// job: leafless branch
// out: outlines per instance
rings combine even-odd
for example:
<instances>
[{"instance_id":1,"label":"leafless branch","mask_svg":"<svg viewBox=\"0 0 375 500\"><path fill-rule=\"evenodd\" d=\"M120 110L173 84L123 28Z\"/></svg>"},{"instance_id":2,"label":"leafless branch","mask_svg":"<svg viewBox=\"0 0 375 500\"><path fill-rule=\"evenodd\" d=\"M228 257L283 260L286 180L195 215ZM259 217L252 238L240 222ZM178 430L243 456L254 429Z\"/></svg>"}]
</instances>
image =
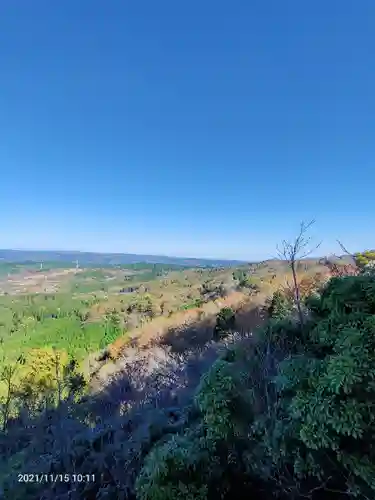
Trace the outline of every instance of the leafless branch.
<instances>
[{"instance_id":1,"label":"leafless branch","mask_svg":"<svg viewBox=\"0 0 375 500\"><path fill-rule=\"evenodd\" d=\"M310 249L312 239L310 236L306 236L306 234L311 227L315 222L315 219L309 222L310 223L301 222L299 232L296 238L291 242L284 240L282 241L281 246L276 246L278 257L287 262L292 271L293 281L293 288L296 306L297 306L300 322L303 327L304 321L302 310L299 285L297 277L297 264L321 246L321 242Z\"/></svg>"},{"instance_id":2,"label":"leafless branch","mask_svg":"<svg viewBox=\"0 0 375 500\"><path fill-rule=\"evenodd\" d=\"M312 239L311 237L306 237L306 234L309 229L315 222L315 220L313 220L308 223L301 222L299 232L297 236L293 242L288 242L287 240L283 240L281 244L281 249L278 244L276 248L278 257L291 263L301 259L305 258L312 253L321 246L321 242L316 245L311 249L306 248L310 246Z\"/></svg>"},{"instance_id":3,"label":"leafless branch","mask_svg":"<svg viewBox=\"0 0 375 500\"><path fill-rule=\"evenodd\" d=\"M351 256L349 257L354 257L354 254L353 253L348 251L344 245L339 241L341 240L336 240L340 247L346 255Z\"/></svg>"}]
</instances>

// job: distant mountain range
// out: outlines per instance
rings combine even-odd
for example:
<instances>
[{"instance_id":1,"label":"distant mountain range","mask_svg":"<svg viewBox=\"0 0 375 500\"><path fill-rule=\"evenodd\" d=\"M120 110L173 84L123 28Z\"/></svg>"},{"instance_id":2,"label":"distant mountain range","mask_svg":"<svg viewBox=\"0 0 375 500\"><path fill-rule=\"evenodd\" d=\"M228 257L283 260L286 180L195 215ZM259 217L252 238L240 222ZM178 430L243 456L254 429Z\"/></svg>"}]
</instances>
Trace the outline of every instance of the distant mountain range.
<instances>
[{"instance_id":1,"label":"distant mountain range","mask_svg":"<svg viewBox=\"0 0 375 500\"><path fill-rule=\"evenodd\" d=\"M126 265L127 264L146 263L184 266L195 267L228 267L245 264L245 261L217 259L184 258L163 256L134 254L82 252L76 251L45 251L0 249L0 262L12 263L49 262L59 262L66 264L71 264L78 260L79 265L84 266Z\"/></svg>"}]
</instances>

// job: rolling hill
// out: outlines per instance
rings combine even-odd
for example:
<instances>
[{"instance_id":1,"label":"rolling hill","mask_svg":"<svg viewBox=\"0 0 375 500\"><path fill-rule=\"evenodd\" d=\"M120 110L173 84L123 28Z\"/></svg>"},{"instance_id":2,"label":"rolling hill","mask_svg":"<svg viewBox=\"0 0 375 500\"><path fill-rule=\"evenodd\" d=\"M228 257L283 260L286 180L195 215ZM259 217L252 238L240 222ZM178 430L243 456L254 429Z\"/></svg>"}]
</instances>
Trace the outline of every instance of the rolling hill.
<instances>
[{"instance_id":1,"label":"rolling hill","mask_svg":"<svg viewBox=\"0 0 375 500\"><path fill-rule=\"evenodd\" d=\"M181 265L189 267L229 267L244 264L244 262L234 260L216 259L183 258L164 256L135 254L119 253L106 253L67 251L26 250L0 249L0 262L24 263L37 262L53 262L70 263L78 261L80 265L89 266L124 265L138 263L149 263L162 264Z\"/></svg>"}]
</instances>

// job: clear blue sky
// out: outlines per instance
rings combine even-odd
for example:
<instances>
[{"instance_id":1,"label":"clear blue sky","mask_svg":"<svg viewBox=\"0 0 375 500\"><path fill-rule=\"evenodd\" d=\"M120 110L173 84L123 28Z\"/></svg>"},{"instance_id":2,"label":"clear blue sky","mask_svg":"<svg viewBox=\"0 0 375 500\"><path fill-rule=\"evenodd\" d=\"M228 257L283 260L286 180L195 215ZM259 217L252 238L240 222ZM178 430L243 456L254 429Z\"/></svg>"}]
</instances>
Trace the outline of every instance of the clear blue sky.
<instances>
[{"instance_id":1,"label":"clear blue sky","mask_svg":"<svg viewBox=\"0 0 375 500\"><path fill-rule=\"evenodd\" d=\"M278 241L293 234L300 220L317 219L313 235L324 241L322 251L337 250L336 237L354 250L374 246L375 126L375 2L371 0L312 1L290 0L193 0L187 1L165 0L39 0L25 1L2 0L0 6L0 248L60 249L129 252L250 259L271 257Z\"/></svg>"}]
</instances>

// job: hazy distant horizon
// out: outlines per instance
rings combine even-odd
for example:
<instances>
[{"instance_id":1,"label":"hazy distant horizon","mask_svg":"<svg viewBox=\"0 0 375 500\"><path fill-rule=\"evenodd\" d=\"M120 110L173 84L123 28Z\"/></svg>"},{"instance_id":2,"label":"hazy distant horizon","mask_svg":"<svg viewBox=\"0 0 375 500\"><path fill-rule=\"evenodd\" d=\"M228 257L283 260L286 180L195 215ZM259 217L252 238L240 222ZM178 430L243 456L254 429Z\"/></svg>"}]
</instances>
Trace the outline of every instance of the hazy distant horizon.
<instances>
[{"instance_id":1,"label":"hazy distant horizon","mask_svg":"<svg viewBox=\"0 0 375 500\"><path fill-rule=\"evenodd\" d=\"M159 258L185 260L222 261L244 263L254 263L269 260L281 260L276 254L262 258L255 259L243 258L242 259L223 257L218 256L214 257L205 255L201 256L191 255L175 255L170 253L166 254L161 254L150 252L146 252L108 251L85 250L49 248L25 248L0 248L0 260L5 260L1 256L2 252L31 253L39 254L48 253L65 255L68 254L82 254L102 256L129 256L149 258ZM315 251L308 258L315 259L334 254L334 252L324 254L318 251ZM339 255L343 252L337 252L336 255Z\"/></svg>"},{"instance_id":2,"label":"hazy distant horizon","mask_svg":"<svg viewBox=\"0 0 375 500\"><path fill-rule=\"evenodd\" d=\"M115 256L125 256L146 257L174 259L187 260L196 260L219 261L237 262L242 263L251 262L247 259L243 260L239 259L235 259L205 256L203 257L190 256L188 255L178 256L171 254L160 254L150 253L130 252L124 251L108 252L88 250L76 250L74 249L64 250L53 248L28 248L0 248L0 253L5 252L35 253L48 253L65 255L68 254L85 254L92 255ZM0 261L4 258L0 256Z\"/></svg>"}]
</instances>

